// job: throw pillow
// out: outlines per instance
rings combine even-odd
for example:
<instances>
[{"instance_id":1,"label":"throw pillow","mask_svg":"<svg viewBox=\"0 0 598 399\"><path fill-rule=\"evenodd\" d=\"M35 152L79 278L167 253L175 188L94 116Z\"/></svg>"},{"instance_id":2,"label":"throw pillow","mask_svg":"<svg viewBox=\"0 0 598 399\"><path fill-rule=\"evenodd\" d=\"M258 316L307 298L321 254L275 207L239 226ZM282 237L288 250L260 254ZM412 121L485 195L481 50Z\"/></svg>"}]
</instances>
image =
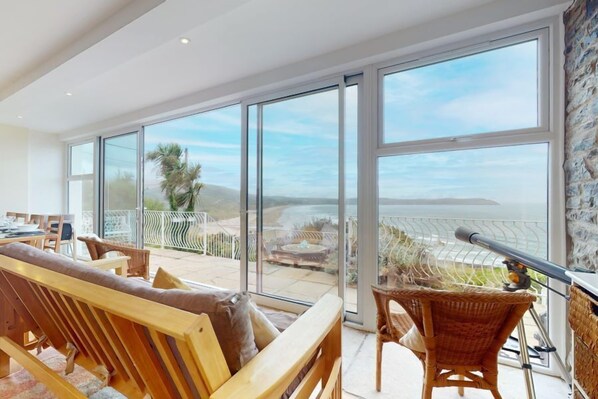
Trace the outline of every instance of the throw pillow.
<instances>
[{"instance_id":1,"label":"throw pillow","mask_svg":"<svg viewBox=\"0 0 598 399\"><path fill-rule=\"evenodd\" d=\"M155 275L152 285L153 288L170 289L176 289L191 290L191 288L181 280L177 277L167 272L163 268L159 267Z\"/></svg>"},{"instance_id":2,"label":"throw pillow","mask_svg":"<svg viewBox=\"0 0 598 399\"><path fill-rule=\"evenodd\" d=\"M280 333L279 331L265 315L262 311L260 311L254 303L250 301L248 311L250 318L256 346L260 351L276 338ZM152 287L154 288L169 289L174 289L193 290L191 288L177 277L172 275L160 267L155 275Z\"/></svg>"},{"instance_id":3,"label":"throw pillow","mask_svg":"<svg viewBox=\"0 0 598 399\"><path fill-rule=\"evenodd\" d=\"M263 312L259 310L255 304L251 300L249 308L249 315L250 317L254 335L255 343L259 351L263 349L277 337L280 333L279 331L266 316Z\"/></svg>"}]
</instances>

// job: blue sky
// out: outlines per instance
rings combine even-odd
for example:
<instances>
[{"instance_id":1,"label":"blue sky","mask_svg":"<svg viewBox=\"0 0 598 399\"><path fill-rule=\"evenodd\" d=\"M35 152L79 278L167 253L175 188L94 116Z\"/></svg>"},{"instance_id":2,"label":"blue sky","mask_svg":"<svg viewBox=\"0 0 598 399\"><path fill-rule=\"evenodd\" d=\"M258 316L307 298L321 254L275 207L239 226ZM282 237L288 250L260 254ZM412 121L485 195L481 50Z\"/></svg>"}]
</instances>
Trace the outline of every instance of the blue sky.
<instances>
[{"instance_id":1,"label":"blue sky","mask_svg":"<svg viewBox=\"0 0 598 399\"><path fill-rule=\"evenodd\" d=\"M264 106L264 175L264 196L324 197L333 198L337 197L338 131L338 90L335 89ZM158 143L177 142L189 149L189 160L202 164L202 182L238 190L240 186L240 163L241 145L240 106L236 105L180 119L146 127L146 151L153 149ZM250 112L250 164L255 165L255 107ZM146 181L157 182L156 168L149 164L146 168ZM255 187L255 166L250 168L251 187Z\"/></svg>"},{"instance_id":2,"label":"blue sky","mask_svg":"<svg viewBox=\"0 0 598 399\"><path fill-rule=\"evenodd\" d=\"M175 142L188 149L189 161L201 164L202 168L202 183L207 184L219 185L240 190L241 118L240 106L236 105L145 127L145 152L153 150L157 144ZM153 163L147 163L145 171L146 185L153 185L159 179L158 170Z\"/></svg>"},{"instance_id":3,"label":"blue sky","mask_svg":"<svg viewBox=\"0 0 598 399\"><path fill-rule=\"evenodd\" d=\"M396 73L386 76L384 80L384 128L385 142L397 142L478 133L537 127L537 41L529 42Z\"/></svg>"},{"instance_id":4,"label":"blue sky","mask_svg":"<svg viewBox=\"0 0 598 399\"><path fill-rule=\"evenodd\" d=\"M537 90L536 41L388 75L384 78L384 129L386 143L532 127L537 126ZM379 159L379 184L381 197L405 198L480 197L502 202L519 202L540 203L546 200L547 144L390 157ZM264 196L318 197L335 198L337 194L338 132L338 91L334 89L265 105L263 109L264 133ZM159 143L176 142L189 149L189 160L202 164L202 182L238 190L240 186L241 114L240 105L236 105L146 127L146 152ZM348 88L346 94L346 154L347 198L356 196L356 89ZM255 106L250 111L250 162L255 163ZM146 164L146 185L157 183L156 169ZM255 168L250 168L250 188L255 184Z\"/></svg>"}]
</instances>

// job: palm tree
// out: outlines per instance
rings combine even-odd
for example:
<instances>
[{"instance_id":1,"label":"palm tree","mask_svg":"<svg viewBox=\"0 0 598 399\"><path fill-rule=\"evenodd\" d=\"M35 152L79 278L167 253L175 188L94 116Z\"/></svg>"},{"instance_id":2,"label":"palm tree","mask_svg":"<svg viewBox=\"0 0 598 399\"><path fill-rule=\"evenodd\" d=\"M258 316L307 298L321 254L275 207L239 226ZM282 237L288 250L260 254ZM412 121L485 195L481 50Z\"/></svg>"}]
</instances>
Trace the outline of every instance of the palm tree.
<instances>
[{"instance_id":1,"label":"palm tree","mask_svg":"<svg viewBox=\"0 0 598 399\"><path fill-rule=\"evenodd\" d=\"M180 188L183 190L178 194L177 198L179 206L185 206L185 211L189 212L193 212L198 199L199 193L203 185L203 184L198 181L201 175L201 165L197 164L187 165L185 172L182 176Z\"/></svg>"},{"instance_id":2,"label":"palm tree","mask_svg":"<svg viewBox=\"0 0 598 399\"><path fill-rule=\"evenodd\" d=\"M199 193L203 185L199 180L201 176L201 165L187 162L187 150L184 151L179 144L175 143L163 144L159 143L155 150L151 151L146 154L146 159L154 162L159 168L163 179L160 183L161 189L167 198L169 205L171 211L178 211L183 207L185 212L193 212L198 199ZM173 219L170 223L169 227L170 233L178 236L178 241L183 242L186 240L193 218L184 217L177 220Z\"/></svg>"},{"instance_id":3,"label":"palm tree","mask_svg":"<svg viewBox=\"0 0 598 399\"><path fill-rule=\"evenodd\" d=\"M199 180L201 176L201 164L188 163L185 152L178 143L173 143L163 144L159 143L155 150L151 151L146 154L146 159L154 162L159 166L160 172L163 178L160 183L161 189L167 198L169 205L171 211L177 211L184 206L186 212L193 212L198 199L199 193L203 185Z\"/></svg>"}]
</instances>

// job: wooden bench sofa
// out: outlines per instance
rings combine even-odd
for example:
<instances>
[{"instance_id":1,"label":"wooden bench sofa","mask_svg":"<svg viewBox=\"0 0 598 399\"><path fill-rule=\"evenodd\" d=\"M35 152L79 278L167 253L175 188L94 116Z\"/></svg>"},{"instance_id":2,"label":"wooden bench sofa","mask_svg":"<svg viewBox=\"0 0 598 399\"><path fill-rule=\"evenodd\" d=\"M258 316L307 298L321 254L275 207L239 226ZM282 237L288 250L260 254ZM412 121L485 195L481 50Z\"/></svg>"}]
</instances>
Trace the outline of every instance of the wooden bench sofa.
<instances>
[{"instance_id":1,"label":"wooden bench sofa","mask_svg":"<svg viewBox=\"0 0 598 399\"><path fill-rule=\"evenodd\" d=\"M50 345L66 356L77 353L73 361L103 379L110 386L130 398L212 398L216 399L233 398L306 398L318 391L321 398L341 399L341 299L331 295L324 297L265 348L250 359L243 359L230 352L236 338L218 336L217 332L229 323L233 328L246 321L238 311L247 303L246 293L230 295L201 315L168 305L174 299L183 299L183 308L194 310L197 305L194 301L199 294L180 290L161 290L76 263L22 244L11 244L0 249L0 377L9 373L8 360L12 357L60 398L84 398L83 394L38 360L23 341L24 333L30 331L45 345ZM235 371L235 361L246 360ZM146 299L155 295L156 300Z\"/></svg>"}]
</instances>

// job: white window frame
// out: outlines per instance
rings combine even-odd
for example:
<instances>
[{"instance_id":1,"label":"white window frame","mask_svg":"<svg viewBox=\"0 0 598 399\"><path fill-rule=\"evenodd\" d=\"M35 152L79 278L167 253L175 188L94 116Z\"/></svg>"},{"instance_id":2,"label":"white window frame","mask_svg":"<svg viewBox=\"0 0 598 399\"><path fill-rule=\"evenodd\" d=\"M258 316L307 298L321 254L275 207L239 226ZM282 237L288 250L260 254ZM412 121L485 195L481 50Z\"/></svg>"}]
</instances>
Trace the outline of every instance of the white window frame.
<instances>
[{"instance_id":1,"label":"white window frame","mask_svg":"<svg viewBox=\"0 0 598 399\"><path fill-rule=\"evenodd\" d=\"M372 57L364 61L352 60L324 71L313 70L308 77L289 77L288 84L274 84L229 95L224 99L208 99L183 111L169 110L168 116L154 115L140 120L139 134L143 137L143 126L215 109L237 103L241 103L242 147L247 148L247 104L279 96L284 92L292 94L310 87L321 87L322 82L331 78L363 74L363 83L360 91L358 175L358 218L361 222L358 233L359 247L358 257L359 271L358 312L364 319L346 324L374 332L376 308L369 286L377 283L377 242L378 238L377 185L377 159L382 156L462 149L545 142L549 143L549 220L549 260L559 264L566 264L564 193L564 119L563 25L559 15L503 30L499 29L512 23L496 23L494 33L475 36L476 31L489 32L489 25L454 34L449 38L435 37L429 42L416 43L412 48L429 48L436 43L453 42L428 50L409 53L409 48L396 48L403 56L390 58L382 54L374 56L376 60L387 59L375 64ZM528 35L536 35L541 30L540 84L538 110L540 114L539 126L535 128L425 140L415 142L382 143L382 115L378 108L381 103L380 70L400 70L504 46ZM549 320L549 331L560 331L559 336L550 333L561 354L566 354L566 309L563 301L549 293L549 300L553 303ZM96 141L95 211L99 214L99 187L101 169L98 156L101 145ZM291 310L299 310L296 304L277 301L274 305ZM247 192L245 171L242 169L241 193ZM241 153L242 166L246 164L247 153ZM563 285L553 282L553 286L563 291ZM119 129L118 133L130 132L135 129ZM246 286L247 282L242 273L242 285ZM242 220L246 215L247 209L242 209ZM181 106L177 101L172 108ZM246 229L240 234L246 237ZM246 251L242 246L242 257ZM67 167L70 174L70 163Z\"/></svg>"},{"instance_id":2,"label":"white window frame","mask_svg":"<svg viewBox=\"0 0 598 399\"><path fill-rule=\"evenodd\" d=\"M457 150L476 149L510 145L548 143L548 259L559 264L566 264L564 228L564 181L562 165L564 147L563 138L564 127L561 115L563 108L562 93L554 90L560 87L563 77L558 67L562 62L558 49L562 48L561 35L562 28L556 17L506 31L497 32L474 39L382 62L365 69L368 96L370 100L368 110L371 114L368 129L371 133L368 142L363 144L374 149L362 159L362 171L368 177L360 182L360 190L365 190L367 197L364 202L368 208L360 212L360 235L359 239L364 247L362 264L376 265L367 274L365 284L377 284L378 208L376 204L378 188L378 158L389 156ZM414 141L392 142L385 143L383 136L383 78L388 74L499 48L535 39L538 41L538 127L437 138ZM566 357L567 339L565 301L550 291L547 298L550 303L549 332L561 356ZM365 309L364 316L364 327L370 330L375 328L375 305L371 294L362 292ZM559 375L555 363L551 358L549 367L536 367L537 371ZM564 287L560 283L551 281L550 285L563 292Z\"/></svg>"},{"instance_id":3,"label":"white window frame","mask_svg":"<svg viewBox=\"0 0 598 399\"><path fill-rule=\"evenodd\" d=\"M344 205L345 201L344 194L344 134L345 76L337 74L333 77L309 82L304 84L292 86L288 88L243 99L241 103L242 111L242 125L241 198L241 266L242 270L241 277L241 289L246 290L248 286L248 272L247 241L249 229L248 220L248 175L249 171L248 156L249 107L256 105L263 105L287 100L287 98L306 95L335 88L339 90L339 150L338 167L339 175L338 180L339 220L345 220ZM277 308L287 311L301 313L309 307L305 302L276 296L271 294L252 292L252 297L260 304ZM344 298L345 292L345 266L344 262L345 256L344 245L339 245L338 265L339 269L338 278L338 295ZM345 242L345 233L339 222L338 241ZM258 185L258 191L262 188Z\"/></svg>"},{"instance_id":4,"label":"white window frame","mask_svg":"<svg viewBox=\"0 0 598 399\"><path fill-rule=\"evenodd\" d=\"M549 53L549 28L544 28L503 38L487 39L477 44L461 45L451 50L426 52L412 58L397 60L394 65L386 66L388 62L378 66L378 113L378 154L390 155L411 153L428 152L435 150L470 148L499 145L506 142L513 143L525 143L546 140L546 134L550 132L549 118L550 114L549 103L550 92ZM384 76L441 62L448 61L462 57L481 53L529 41L538 40L538 127L483 133L467 134L437 138L396 142L384 142L384 111L383 107L384 83Z\"/></svg>"},{"instance_id":5,"label":"white window frame","mask_svg":"<svg viewBox=\"0 0 598 399\"><path fill-rule=\"evenodd\" d=\"M70 183L76 181L92 181L94 189L93 202L93 229L94 233L97 233L98 223L98 217L97 210L98 202L97 189L98 179L96 178L98 171L98 140L95 138L72 142L66 144L67 157L66 168L66 186L65 190L66 194L64 201L66 211L70 214ZM93 150L93 158L92 162L93 168L92 173L84 174L72 174L72 148L82 145L89 144L91 143L94 145Z\"/></svg>"}]
</instances>

